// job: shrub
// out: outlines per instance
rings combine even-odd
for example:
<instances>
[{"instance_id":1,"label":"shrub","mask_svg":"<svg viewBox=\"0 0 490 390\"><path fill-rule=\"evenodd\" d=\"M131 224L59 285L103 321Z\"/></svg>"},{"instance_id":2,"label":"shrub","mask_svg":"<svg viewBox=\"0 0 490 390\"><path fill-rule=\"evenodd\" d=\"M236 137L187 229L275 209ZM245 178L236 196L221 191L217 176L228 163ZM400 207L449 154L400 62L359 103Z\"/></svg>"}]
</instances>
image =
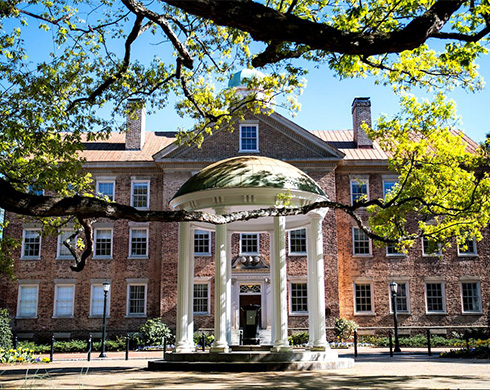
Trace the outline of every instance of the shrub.
<instances>
[{"instance_id":1,"label":"shrub","mask_svg":"<svg viewBox=\"0 0 490 390\"><path fill-rule=\"evenodd\" d=\"M203 332L195 332L193 335L193 339L194 345L202 348L202 337L204 333L205 339L205 346L207 347L211 347L215 339L214 335L209 333Z\"/></svg>"},{"instance_id":2,"label":"shrub","mask_svg":"<svg viewBox=\"0 0 490 390\"><path fill-rule=\"evenodd\" d=\"M471 358L486 359L490 359L490 347L481 345L475 348L465 349L467 348L459 349L453 349L447 352L443 352L440 356L444 358Z\"/></svg>"},{"instance_id":3,"label":"shrub","mask_svg":"<svg viewBox=\"0 0 490 390\"><path fill-rule=\"evenodd\" d=\"M9 350L12 346L12 332L10 324L10 320L9 315L7 309L0 309L0 349Z\"/></svg>"},{"instance_id":4,"label":"shrub","mask_svg":"<svg viewBox=\"0 0 490 390\"><path fill-rule=\"evenodd\" d=\"M357 329L358 327L357 323L351 320L347 320L343 318L336 318L334 332L336 337L341 341L349 340Z\"/></svg>"},{"instance_id":5,"label":"shrub","mask_svg":"<svg viewBox=\"0 0 490 390\"><path fill-rule=\"evenodd\" d=\"M308 332L305 331L301 332L292 333L288 338L290 345L295 346L303 346L307 344L309 340L309 336Z\"/></svg>"},{"instance_id":6,"label":"shrub","mask_svg":"<svg viewBox=\"0 0 490 390\"><path fill-rule=\"evenodd\" d=\"M167 344L173 344L173 336L170 329L164 324L160 318L154 318L146 321L144 325L143 325L138 329L141 334L141 340L144 345L161 345L164 336L167 340Z\"/></svg>"}]
</instances>

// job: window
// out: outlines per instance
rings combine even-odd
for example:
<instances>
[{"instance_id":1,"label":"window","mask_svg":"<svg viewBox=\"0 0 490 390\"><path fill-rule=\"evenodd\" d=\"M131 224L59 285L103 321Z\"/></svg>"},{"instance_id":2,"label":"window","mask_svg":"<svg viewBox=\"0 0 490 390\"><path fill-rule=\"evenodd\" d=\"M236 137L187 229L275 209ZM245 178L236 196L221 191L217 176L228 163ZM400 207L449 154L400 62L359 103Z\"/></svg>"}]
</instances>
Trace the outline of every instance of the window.
<instances>
[{"instance_id":1,"label":"window","mask_svg":"<svg viewBox=\"0 0 490 390\"><path fill-rule=\"evenodd\" d=\"M426 297L427 313L445 313L444 284L440 282L426 282Z\"/></svg>"},{"instance_id":2,"label":"window","mask_svg":"<svg viewBox=\"0 0 490 390\"><path fill-rule=\"evenodd\" d=\"M112 237L113 233L112 229L103 229L99 228L95 230L95 249L94 247L95 252L94 257L101 257L112 258Z\"/></svg>"},{"instance_id":3,"label":"window","mask_svg":"<svg viewBox=\"0 0 490 390\"><path fill-rule=\"evenodd\" d=\"M423 240L423 255L426 256L438 256L442 255L442 251L441 244L434 241L430 241L428 238L424 237Z\"/></svg>"},{"instance_id":4,"label":"window","mask_svg":"<svg viewBox=\"0 0 490 390\"><path fill-rule=\"evenodd\" d=\"M408 283L406 282L397 282L398 287L397 288L398 290L396 300L397 313L409 313L409 308L408 287ZM390 291L390 311L393 312L392 303L391 288Z\"/></svg>"},{"instance_id":5,"label":"window","mask_svg":"<svg viewBox=\"0 0 490 390\"><path fill-rule=\"evenodd\" d=\"M386 247L386 255L389 256L404 256L404 253L400 252L393 244L388 244Z\"/></svg>"},{"instance_id":6,"label":"window","mask_svg":"<svg viewBox=\"0 0 490 390\"><path fill-rule=\"evenodd\" d=\"M146 296L147 284L129 284L128 287L127 313L128 316L146 316Z\"/></svg>"},{"instance_id":7,"label":"window","mask_svg":"<svg viewBox=\"0 0 490 390\"><path fill-rule=\"evenodd\" d=\"M148 257L148 228L130 228L130 257Z\"/></svg>"},{"instance_id":8,"label":"window","mask_svg":"<svg viewBox=\"0 0 490 390\"><path fill-rule=\"evenodd\" d=\"M355 303L355 314L374 314L373 305L373 301L372 288L371 283L354 283Z\"/></svg>"},{"instance_id":9,"label":"window","mask_svg":"<svg viewBox=\"0 0 490 390\"><path fill-rule=\"evenodd\" d=\"M74 313L74 299L75 285L55 285L55 302L54 317L73 317Z\"/></svg>"},{"instance_id":10,"label":"window","mask_svg":"<svg viewBox=\"0 0 490 390\"><path fill-rule=\"evenodd\" d=\"M131 185L131 206L141 209L149 209L149 193L150 191L149 186L150 182L147 180L145 181L133 181Z\"/></svg>"},{"instance_id":11,"label":"window","mask_svg":"<svg viewBox=\"0 0 490 390\"><path fill-rule=\"evenodd\" d=\"M464 245L458 245L458 255L461 256L476 256L477 254L477 249L476 242L475 238L471 239L466 240Z\"/></svg>"},{"instance_id":12,"label":"window","mask_svg":"<svg viewBox=\"0 0 490 390\"><path fill-rule=\"evenodd\" d=\"M210 243L211 235L209 231L195 230L194 235L194 254L200 256L208 256L211 254Z\"/></svg>"},{"instance_id":13,"label":"window","mask_svg":"<svg viewBox=\"0 0 490 390\"><path fill-rule=\"evenodd\" d=\"M296 255L305 255L307 252L306 229L300 229L294 230L289 232L289 253Z\"/></svg>"},{"instance_id":14,"label":"window","mask_svg":"<svg viewBox=\"0 0 490 390\"><path fill-rule=\"evenodd\" d=\"M103 316L104 302L104 293L102 284L92 284L91 287L90 315L96 317ZM108 316L109 315L110 301L110 289L107 295L107 306L106 310Z\"/></svg>"},{"instance_id":15,"label":"window","mask_svg":"<svg viewBox=\"0 0 490 390\"><path fill-rule=\"evenodd\" d=\"M258 255L259 253L259 234L257 233L248 234L242 233L240 236L240 253L243 254L254 255Z\"/></svg>"},{"instance_id":16,"label":"window","mask_svg":"<svg viewBox=\"0 0 490 390\"><path fill-rule=\"evenodd\" d=\"M111 180L112 181L105 181L101 180L96 182L96 190L97 194L101 197L107 197L109 200L114 201L115 197L115 182Z\"/></svg>"},{"instance_id":17,"label":"window","mask_svg":"<svg viewBox=\"0 0 490 390\"><path fill-rule=\"evenodd\" d=\"M291 283L290 285L291 313L298 313L302 314L308 312L308 300L307 283Z\"/></svg>"},{"instance_id":18,"label":"window","mask_svg":"<svg viewBox=\"0 0 490 390\"><path fill-rule=\"evenodd\" d=\"M194 283L194 289L193 310L195 314L209 314L210 310L209 309L209 283Z\"/></svg>"},{"instance_id":19,"label":"window","mask_svg":"<svg viewBox=\"0 0 490 390\"><path fill-rule=\"evenodd\" d=\"M259 152L258 143L258 125L240 125L240 152Z\"/></svg>"},{"instance_id":20,"label":"window","mask_svg":"<svg viewBox=\"0 0 490 390\"><path fill-rule=\"evenodd\" d=\"M69 230L62 230L58 236L58 249L57 258L68 258L72 259L73 258L71 253L67 247L63 244L63 240L64 241L70 237L74 232L75 231ZM70 243L75 243L73 242L77 239L75 238L76 239L70 241Z\"/></svg>"},{"instance_id":21,"label":"window","mask_svg":"<svg viewBox=\"0 0 490 390\"><path fill-rule=\"evenodd\" d=\"M481 301L480 282L474 281L476 282L461 282L462 298L462 305L463 313L482 313L481 305Z\"/></svg>"},{"instance_id":22,"label":"window","mask_svg":"<svg viewBox=\"0 0 490 390\"><path fill-rule=\"evenodd\" d=\"M386 199L386 195L392 191L396 184L398 184L398 180L390 179L385 179L387 180L383 180L383 199Z\"/></svg>"},{"instance_id":23,"label":"window","mask_svg":"<svg viewBox=\"0 0 490 390\"><path fill-rule=\"evenodd\" d=\"M359 200L368 200L368 181L365 179L351 179L350 183L351 189L351 204L355 204L353 203Z\"/></svg>"},{"instance_id":24,"label":"window","mask_svg":"<svg viewBox=\"0 0 490 390\"><path fill-rule=\"evenodd\" d=\"M39 289L39 285L19 285L18 295L17 314L17 318L33 318L37 317L38 295Z\"/></svg>"},{"instance_id":25,"label":"window","mask_svg":"<svg viewBox=\"0 0 490 390\"><path fill-rule=\"evenodd\" d=\"M371 243L369 238L365 232L358 228L353 227L353 255L371 255Z\"/></svg>"},{"instance_id":26,"label":"window","mask_svg":"<svg viewBox=\"0 0 490 390\"><path fill-rule=\"evenodd\" d=\"M39 229L27 229L23 231L23 235L22 256L24 258L28 258L39 259L41 251L41 238Z\"/></svg>"}]
</instances>

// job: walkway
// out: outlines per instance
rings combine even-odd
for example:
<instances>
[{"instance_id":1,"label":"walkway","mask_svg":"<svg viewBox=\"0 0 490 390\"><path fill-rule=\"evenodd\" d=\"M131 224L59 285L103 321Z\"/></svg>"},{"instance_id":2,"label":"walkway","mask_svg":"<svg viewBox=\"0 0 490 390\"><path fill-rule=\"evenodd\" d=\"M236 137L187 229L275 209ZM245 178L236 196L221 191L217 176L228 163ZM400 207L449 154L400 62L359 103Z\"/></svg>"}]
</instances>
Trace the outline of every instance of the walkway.
<instances>
[{"instance_id":1,"label":"walkway","mask_svg":"<svg viewBox=\"0 0 490 390\"><path fill-rule=\"evenodd\" d=\"M285 372L245 373L151 372L146 370L148 359L161 359L161 352L133 352L128 361L124 361L124 353L108 353L108 359L98 359L94 353L91 363L86 361L86 355L76 354L55 354L55 361L50 364L10 365L0 365L0 389L27 388L58 388L131 389L135 388L190 389L274 388L285 389L373 388L380 389L402 388L407 389L433 388L438 389L490 389L490 360L478 360L440 359L435 352L433 357L422 354L424 350L412 350L390 358L386 350L363 348L356 362L356 366L351 369L314 372ZM338 350L341 356L352 357L352 350ZM59 360L61 359L84 359L82 360Z\"/></svg>"}]
</instances>

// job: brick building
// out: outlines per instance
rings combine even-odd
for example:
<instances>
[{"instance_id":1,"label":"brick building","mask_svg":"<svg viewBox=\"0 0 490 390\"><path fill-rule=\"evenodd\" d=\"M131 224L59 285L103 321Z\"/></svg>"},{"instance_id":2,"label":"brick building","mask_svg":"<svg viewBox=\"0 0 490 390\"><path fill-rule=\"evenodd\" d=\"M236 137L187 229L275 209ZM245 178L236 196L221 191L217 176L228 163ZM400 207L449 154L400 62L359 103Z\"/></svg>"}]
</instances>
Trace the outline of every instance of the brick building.
<instances>
[{"instance_id":1,"label":"brick building","mask_svg":"<svg viewBox=\"0 0 490 390\"><path fill-rule=\"evenodd\" d=\"M175 145L175 134L167 132L145 132L143 107L136 119L128 119L128 134L113 134L107 141L87 143L83 156L87 160L85 168L93 174L95 190L115 201L142 209L166 210L180 187L195 174L211 164L232 157L251 155L285 161L309 175L330 199L348 203L364 193L370 198L383 196L398 179L388 170L386 154L367 138L361 127L362 122L371 123L369 98L356 98L352 104L353 130L329 131L308 131L276 113L269 116L249 114L244 122L236 123L234 133L218 132L204 140L201 148ZM110 335L135 331L147 318L160 317L174 329L177 315L178 225L174 223L135 223L122 220L98 220L94 225L95 237L94 253L83 272L75 273L69 270L73 260L60 242L69 235L70 229L62 229L58 237L42 236L38 224L9 215L8 234L22 238L22 246L14 252L16 281L3 282L5 299L2 304L12 313L15 332L22 337L41 337L53 334L68 337L81 337L100 332L103 303L102 282L110 281L108 329ZM486 325L490 300L488 261L490 251L488 239L470 243L465 251L455 245L440 256L431 243L420 241L405 255L397 253L392 247L376 247L345 213L329 210L322 221L326 329L333 327L336 316L351 319L367 330L383 331L392 325L389 283L394 280L400 285L397 305L401 330L418 332L425 328L438 329L438 332ZM271 312L271 234L258 228L254 231L234 231L229 236L230 252L227 257L231 270L231 313L232 343L244 320L241 308L252 303L259 306L263 342L270 342ZM192 248L194 261L192 309L195 329L214 328L215 254L215 231L213 226L194 225L187 246ZM308 318L307 229L290 227L286 233L287 263L287 322L290 331L308 328ZM468 147L476 147L475 143L467 138Z\"/></svg>"}]
</instances>

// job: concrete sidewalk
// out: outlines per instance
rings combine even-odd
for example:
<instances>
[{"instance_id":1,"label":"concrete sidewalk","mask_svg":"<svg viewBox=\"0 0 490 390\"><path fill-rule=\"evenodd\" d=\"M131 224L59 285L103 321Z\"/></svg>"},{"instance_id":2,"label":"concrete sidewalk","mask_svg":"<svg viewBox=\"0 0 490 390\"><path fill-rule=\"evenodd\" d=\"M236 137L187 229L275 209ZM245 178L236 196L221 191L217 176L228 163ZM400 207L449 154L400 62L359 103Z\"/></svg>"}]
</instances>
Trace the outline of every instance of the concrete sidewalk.
<instances>
[{"instance_id":1,"label":"concrete sidewalk","mask_svg":"<svg viewBox=\"0 0 490 390\"><path fill-rule=\"evenodd\" d=\"M400 388L418 389L422 388L449 389L490 389L490 360L446 359L439 358L437 353L429 357L424 349L409 349L390 358L387 349L361 348L354 368L342 370L304 372L271 372L245 373L156 372L146 370L148 359L161 359L162 352L132 352L128 361L124 360L124 353L108 353L108 359L98 359L98 353L94 353L90 362L86 362L86 354L55 354L55 362L47 364L0 365L0 389L27 388L46 388L69 389L75 388L116 389L151 388L174 389L221 389L244 388L313 389L346 388L350 389L367 388L385 389ZM338 350L340 356L353 357L353 350Z\"/></svg>"}]
</instances>

